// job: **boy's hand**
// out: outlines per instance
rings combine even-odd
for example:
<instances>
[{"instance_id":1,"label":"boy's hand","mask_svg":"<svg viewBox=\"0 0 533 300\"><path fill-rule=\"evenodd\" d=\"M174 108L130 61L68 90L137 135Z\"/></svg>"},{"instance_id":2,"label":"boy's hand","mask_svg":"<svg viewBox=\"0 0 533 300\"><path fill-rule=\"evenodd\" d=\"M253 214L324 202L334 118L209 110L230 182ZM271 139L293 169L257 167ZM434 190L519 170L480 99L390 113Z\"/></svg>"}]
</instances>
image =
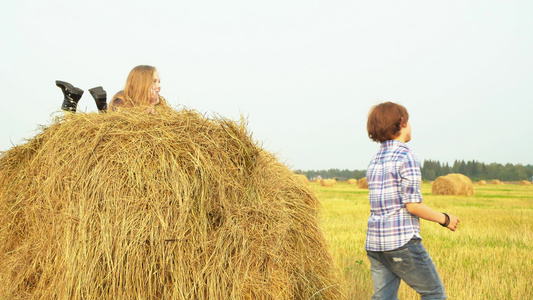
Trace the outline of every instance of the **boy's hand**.
<instances>
[{"instance_id":1,"label":"boy's hand","mask_svg":"<svg viewBox=\"0 0 533 300\"><path fill-rule=\"evenodd\" d=\"M452 231L456 231L457 228L460 221L461 220L457 217L449 214L450 222L447 227L449 229Z\"/></svg>"}]
</instances>

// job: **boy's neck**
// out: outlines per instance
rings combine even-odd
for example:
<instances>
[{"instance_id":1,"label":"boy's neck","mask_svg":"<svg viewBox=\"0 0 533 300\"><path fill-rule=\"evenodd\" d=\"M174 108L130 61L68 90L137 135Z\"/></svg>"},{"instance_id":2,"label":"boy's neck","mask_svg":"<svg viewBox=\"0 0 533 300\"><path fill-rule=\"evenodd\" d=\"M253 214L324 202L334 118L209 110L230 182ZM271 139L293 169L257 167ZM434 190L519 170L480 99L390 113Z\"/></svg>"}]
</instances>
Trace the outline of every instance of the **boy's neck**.
<instances>
[{"instance_id":1,"label":"boy's neck","mask_svg":"<svg viewBox=\"0 0 533 300\"><path fill-rule=\"evenodd\" d=\"M406 143L405 138L405 137L401 135L399 136L398 137L393 139L394 140L400 141L401 142L405 144Z\"/></svg>"},{"instance_id":2,"label":"boy's neck","mask_svg":"<svg viewBox=\"0 0 533 300\"><path fill-rule=\"evenodd\" d=\"M396 137L393 139L401 142L405 144L411 140L411 131L410 126L407 122L407 124L401 126L401 128L399 132L398 133L397 137Z\"/></svg>"}]
</instances>

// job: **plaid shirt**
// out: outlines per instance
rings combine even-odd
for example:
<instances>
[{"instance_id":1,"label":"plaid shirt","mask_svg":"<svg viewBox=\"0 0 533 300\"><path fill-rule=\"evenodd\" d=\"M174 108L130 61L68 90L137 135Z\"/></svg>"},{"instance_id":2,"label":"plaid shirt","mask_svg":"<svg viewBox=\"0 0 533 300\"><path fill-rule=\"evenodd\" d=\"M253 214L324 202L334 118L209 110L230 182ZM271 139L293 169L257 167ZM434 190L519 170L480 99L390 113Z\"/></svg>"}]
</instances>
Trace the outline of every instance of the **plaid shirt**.
<instances>
[{"instance_id":1,"label":"plaid shirt","mask_svg":"<svg viewBox=\"0 0 533 300\"><path fill-rule=\"evenodd\" d=\"M417 155L413 152L403 143L396 140L389 140L382 143L380 149L369 165L366 173L369 190L369 198L371 209L371 214L368 221L367 235L365 249L371 251L388 251L396 249L404 245L414 236L420 237L420 222L418 217L409 213L405 205L407 203L422 203L422 195L420 189L421 177L420 164Z\"/></svg>"}]
</instances>

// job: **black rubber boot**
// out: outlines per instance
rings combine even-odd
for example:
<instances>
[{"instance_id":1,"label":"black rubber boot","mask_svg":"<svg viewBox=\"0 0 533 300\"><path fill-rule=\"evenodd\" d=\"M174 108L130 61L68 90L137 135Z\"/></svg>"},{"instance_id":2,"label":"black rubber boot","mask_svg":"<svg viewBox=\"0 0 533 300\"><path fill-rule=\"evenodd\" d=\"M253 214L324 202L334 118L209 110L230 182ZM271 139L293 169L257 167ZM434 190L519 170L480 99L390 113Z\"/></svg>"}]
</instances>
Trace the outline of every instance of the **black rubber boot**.
<instances>
[{"instance_id":1,"label":"black rubber boot","mask_svg":"<svg viewBox=\"0 0 533 300\"><path fill-rule=\"evenodd\" d=\"M107 95L105 90L100 86L88 90L89 91L96 102L96 104L99 111L100 112L106 112L107 110L107 105L106 101Z\"/></svg>"},{"instance_id":2,"label":"black rubber boot","mask_svg":"<svg viewBox=\"0 0 533 300\"><path fill-rule=\"evenodd\" d=\"M56 84L62 91L64 95L64 99L61 108L65 111L76 112L77 105L82 96L84 92L83 90L73 86L69 83L62 81L56 80Z\"/></svg>"}]
</instances>

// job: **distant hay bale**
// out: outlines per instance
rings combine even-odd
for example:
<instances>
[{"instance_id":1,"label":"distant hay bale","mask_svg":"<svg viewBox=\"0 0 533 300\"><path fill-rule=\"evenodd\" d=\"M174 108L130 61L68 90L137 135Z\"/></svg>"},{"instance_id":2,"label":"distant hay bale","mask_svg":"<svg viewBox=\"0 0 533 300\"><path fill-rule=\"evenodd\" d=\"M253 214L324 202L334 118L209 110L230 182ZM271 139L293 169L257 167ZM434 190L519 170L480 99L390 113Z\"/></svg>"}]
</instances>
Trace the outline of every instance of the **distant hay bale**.
<instances>
[{"instance_id":1,"label":"distant hay bale","mask_svg":"<svg viewBox=\"0 0 533 300\"><path fill-rule=\"evenodd\" d=\"M474 194L472 181L467 176L460 174L450 174L438 177L432 184L432 195L465 195L470 196Z\"/></svg>"},{"instance_id":2,"label":"distant hay bale","mask_svg":"<svg viewBox=\"0 0 533 300\"><path fill-rule=\"evenodd\" d=\"M331 187L335 185L336 184L336 180L332 179L323 179L320 181L320 185L326 187Z\"/></svg>"},{"instance_id":3,"label":"distant hay bale","mask_svg":"<svg viewBox=\"0 0 533 300\"><path fill-rule=\"evenodd\" d=\"M357 179L348 179L347 182L347 184L357 184Z\"/></svg>"},{"instance_id":4,"label":"distant hay bale","mask_svg":"<svg viewBox=\"0 0 533 300\"><path fill-rule=\"evenodd\" d=\"M531 185L531 182L526 180L523 180L519 182L519 185Z\"/></svg>"},{"instance_id":5,"label":"distant hay bale","mask_svg":"<svg viewBox=\"0 0 533 300\"><path fill-rule=\"evenodd\" d=\"M245 124L222 119L210 119L193 111L168 109L152 115L129 112L100 114L96 113L71 115L58 120L26 143L1 153L0 161L0 299L337 299L342 297L335 268L319 224L319 202L310 187L298 180L288 168L252 141Z\"/></svg>"},{"instance_id":6,"label":"distant hay bale","mask_svg":"<svg viewBox=\"0 0 533 300\"><path fill-rule=\"evenodd\" d=\"M495 179L491 181L491 184L496 185L501 185L504 183L499 180Z\"/></svg>"},{"instance_id":7,"label":"distant hay bale","mask_svg":"<svg viewBox=\"0 0 533 300\"><path fill-rule=\"evenodd\" d=\"M357 183L358 187L364 189L368 189L368 187L367 178L365 177L363 178L358 180Z\"/></svg>"},{"instance_id":8,"label":"distant hay bale","mask_svg":"<svg viewBox=\"0 0 533 300\"><path fill-rule=\"evenodd\" d=\"M309 185L310 183L310 182L307 177L306 175L300 174L295 174L296 178L303 183Z\"/></svg>"},{"instance_id":9,"label":"distant hay bale","mask_svg":"<svg viewBox=\"0 0 533 300\"><path fill-rule=\"evenodd\" d=\"M480 180L479 182L478 180L478 185L487 185L487 181L485 180Z\"/></svg>"}]
</instances>

